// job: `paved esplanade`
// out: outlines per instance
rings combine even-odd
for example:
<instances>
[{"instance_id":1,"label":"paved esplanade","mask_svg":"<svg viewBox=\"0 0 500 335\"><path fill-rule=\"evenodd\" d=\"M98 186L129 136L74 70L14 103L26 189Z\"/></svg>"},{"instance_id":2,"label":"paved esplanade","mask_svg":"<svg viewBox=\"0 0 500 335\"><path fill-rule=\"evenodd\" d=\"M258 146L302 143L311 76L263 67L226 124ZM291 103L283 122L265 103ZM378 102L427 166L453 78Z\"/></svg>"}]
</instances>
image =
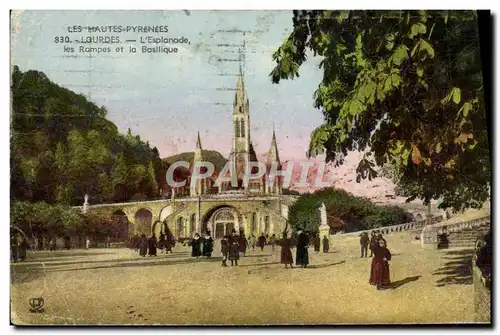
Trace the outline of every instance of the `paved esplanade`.
<instances>
[{"instance_id":1,"label":"paved esplanade","mask_svg":"<svg viewBox=\"0 0 500 335\"><path fill-rule=\"evenodd\" d=\"M17 323L94 324L106 323L121 324L184 324L188 323L217 324L288 324L365 323L462 322L473 321L473 284L467 266L468 252L462 249L436 251L421 248L417 241L411 242L408 231L385 236L393 256L391 264L391 278L397 287L381 292L368 284L370 258L360 259L358 237L332 237L331 253L315 255L313 248L309 249L311 267L304 269L286 269L279 263L279 247L272 256L269 246L262 252L255 250L240 261L237 268L221 268L219 259L220 245L215 246L215 260L192 260L189 248L176 247L173 254L144 259L128 249L105 249L61 251L52 255L48 252L30 254L31 261L12 265L12 322ZM45 301L45 313L30 314L28 299L41 296Z\"/></svg>"}]
</instances>

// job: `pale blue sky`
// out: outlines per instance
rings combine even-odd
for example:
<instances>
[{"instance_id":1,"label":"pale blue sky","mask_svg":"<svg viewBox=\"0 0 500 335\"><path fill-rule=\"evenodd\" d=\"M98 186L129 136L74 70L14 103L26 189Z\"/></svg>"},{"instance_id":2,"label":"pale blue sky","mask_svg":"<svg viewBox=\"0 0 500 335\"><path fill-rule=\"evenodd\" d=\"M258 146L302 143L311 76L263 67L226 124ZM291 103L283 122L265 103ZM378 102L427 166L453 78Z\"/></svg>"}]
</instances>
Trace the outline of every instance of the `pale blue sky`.
<instances>
[{"instance_id":1,"label":"pale blue sky","mask_svg":"<svg viewBox=\"0 0 500 335\"><path fill-rule=\"evenodd\" d=\"M91 100L108 108L108 117L124 133L128 127L158 148L162 157L183 151L194 151L197 130L201 132L203 149L219 150L226 158L231 148L233 91L218 91L217 87L235 87L236 77L219 75L223 73L237 74L238 62L215 62L216 58L237 59L237 48L218 47L217 44L240 44L244 38L242 34L217 32L217 30L239 29L253 31L245 36L247 49L245 67L245 82L250 102L252 140L259 156L269 149L274 122L279 148L284 158L304 158L312 130L322 122L322 113L313 107L313 93L322 77L318 58L310 59L300 71L301 78L291 81L283 81L278 85L273 85L268 76L273 66L271 55L292 29L292 11L190 11L189 15L182 11L25 11L13 16L13 26L11 63L19 65L22 70L35 69L43 72L53 81L76 92L90 94L87 85L92 84ZM64 58L63 45L54 43L54 36L71 36L73 40L88 33L68 34L67 27L75 25L169 25L168 34L145 34L129 33L115 34L123 40L149 35L176 37L186 36L192 44L177 45L180 51L176 54L118 54L114 52L106 56L96 55L91 58ZM128 44L113 44L112 49L123 45L127 50ZM89 77L89 67L93 71Z\"/></svg>"}]
</instances>

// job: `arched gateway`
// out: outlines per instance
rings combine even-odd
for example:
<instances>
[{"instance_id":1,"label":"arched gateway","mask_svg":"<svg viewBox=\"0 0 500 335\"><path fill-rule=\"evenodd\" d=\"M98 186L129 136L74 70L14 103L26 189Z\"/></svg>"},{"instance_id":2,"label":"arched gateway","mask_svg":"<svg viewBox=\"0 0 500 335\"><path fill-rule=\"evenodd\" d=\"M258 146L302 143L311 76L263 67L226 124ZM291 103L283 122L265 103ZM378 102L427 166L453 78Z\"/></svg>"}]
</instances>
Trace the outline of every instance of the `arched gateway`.
<instances>
[{"instance_id":1,"label":"arched gateway","mask_svg":"<svg viewBox=\"0 0 500 335\"><path fill-rule=\"evenodd\" d=\"M238 214L234 208L229 206L224 206L222 207L216 208L208 212L205 216L203 222L203 232L210 231L212 237L216 239L220 239L226 234L230 234L232 230L238 227Z\"/></svg>"}]
</instances>

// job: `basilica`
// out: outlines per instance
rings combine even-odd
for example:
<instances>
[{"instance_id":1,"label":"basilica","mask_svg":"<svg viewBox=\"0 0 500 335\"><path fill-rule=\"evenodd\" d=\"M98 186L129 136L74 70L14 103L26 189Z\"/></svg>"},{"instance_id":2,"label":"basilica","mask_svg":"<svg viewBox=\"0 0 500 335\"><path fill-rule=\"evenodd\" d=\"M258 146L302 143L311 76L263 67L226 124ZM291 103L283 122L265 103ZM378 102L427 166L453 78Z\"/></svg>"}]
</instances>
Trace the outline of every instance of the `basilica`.
<instances>
[{"instance_id":1,"label":"basilica","mask_svg":"<svg viewBox=\"0 0 500 335\"><path fill-rule=\"evenodd\" d=\"M227 165L231 166L226 176L226 169L216 169L210 177L190 182L196 162L204 162L204 153L202 143L198 132L194 157L189 169L177 167L172 178L177 182L186 181L185 185L170 190L171 204L159 211L159 220L152 229L157 234L163 232L178 238L190 237L195 233L209 233L214 238L220 238L234 229L242 235L279 235L287 226L286 218L289 206L295 201L295 197L282 194L283 179L280 175L276 176L274 172L282 170L274 129L265 161L259 165L266 168L264 174L257 166L258 159L252 143L250 128L250 108L249 101L245 88L243 72L240 67L233 103L233 135L232 146ZM236 175L237 182L225 181L216 185L216 181L221 174L227 177ZM245 181L245 174L251 171L252 176L261 175Z\"/></svg>"},{"instance_id":2,"label":"basilica","mask_svg":"<svg viewBox=\"0 0 500 335\"><path fill-rule=\"evenodd\" d=\"M169 194L196 196L212 194L246 194L250 195L281 194L283 177L278 175L270 178L271 171L280 171L282 167L279 156L275 133L273 129L271 142L266 159L261 166L265 166L265 173L260 177L249 178L245 184L245 173L251 172L252 176L259 175L257 166L258 159L251 140L250 129L250 115L249 100L245 90L243 74L240 67L240 72L237 79L236 88L233 105L233 136L232 147L227 164L228 168L225 173L224 169L218 170L216 166L214 173L209 177L191 182L191 178L195 165L205 161L200 136L198 132L194 157L189 170L178 166L174 172L174 182L187 181L183 187L174 188ZM216 186L216 180L220 177L223 172L225 179L229 179L232 173L236 176L237 183L223 182ZM201 173L207 172L202 168Z\"/></svg>"}]
</instances>

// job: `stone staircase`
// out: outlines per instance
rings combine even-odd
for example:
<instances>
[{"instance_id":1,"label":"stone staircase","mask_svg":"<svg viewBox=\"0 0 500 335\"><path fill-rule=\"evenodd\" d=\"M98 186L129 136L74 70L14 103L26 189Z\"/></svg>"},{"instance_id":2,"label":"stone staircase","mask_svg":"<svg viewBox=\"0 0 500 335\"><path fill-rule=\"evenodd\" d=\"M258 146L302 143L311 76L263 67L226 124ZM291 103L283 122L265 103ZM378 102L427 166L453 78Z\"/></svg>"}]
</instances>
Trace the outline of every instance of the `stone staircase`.
<instances>
[{"instance_id":1,"label":"stone staircase","mask_svg":"<svg viewBox=\"0 0 500 335\"><path fill-rule=\"evenodd\" d=\"M464 228L460 230L454 231L449 232L448 238L448 245L438 245L439 248L474 248L477 240L487 233L490 228L490 224L486 222L477 227L471 228Z\"/></svg>"}]
</instances>

